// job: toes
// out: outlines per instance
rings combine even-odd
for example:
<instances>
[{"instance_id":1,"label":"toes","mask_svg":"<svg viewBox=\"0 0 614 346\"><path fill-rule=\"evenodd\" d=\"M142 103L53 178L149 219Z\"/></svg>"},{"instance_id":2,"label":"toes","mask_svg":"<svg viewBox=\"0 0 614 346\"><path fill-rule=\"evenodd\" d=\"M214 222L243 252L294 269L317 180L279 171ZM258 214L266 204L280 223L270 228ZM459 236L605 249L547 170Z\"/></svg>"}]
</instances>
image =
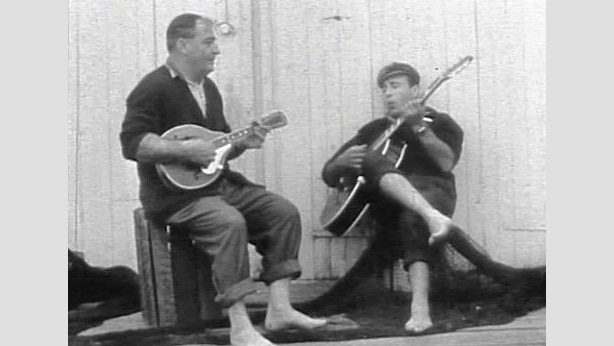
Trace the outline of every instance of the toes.
<instances>
[{"instance_id":1,"label":"toes","mask_svg":"<svg viewBox=\"0 0 614 346\"><path fill-rule=\"evenodd\" d=\"M433 326L432 322L428 321L429 320L423 321L419 321L409 320L405 325L405 330L411 334L420 334L425 332Z\"/></svg>"},{"instance_id":2,"label":"toes","mask_svg":"<svg viewBox=\"0 0 614 346\"><path fill-rule=\"evenodd\" d=\"M314 319L310 318L306 320L287 320L280 323L270 322L272 323L265 323L265 328L269 331L278 331L293 328L305 330L311 330L323 327L327 324L327 319Z\"/></svg>"}]
</instances>

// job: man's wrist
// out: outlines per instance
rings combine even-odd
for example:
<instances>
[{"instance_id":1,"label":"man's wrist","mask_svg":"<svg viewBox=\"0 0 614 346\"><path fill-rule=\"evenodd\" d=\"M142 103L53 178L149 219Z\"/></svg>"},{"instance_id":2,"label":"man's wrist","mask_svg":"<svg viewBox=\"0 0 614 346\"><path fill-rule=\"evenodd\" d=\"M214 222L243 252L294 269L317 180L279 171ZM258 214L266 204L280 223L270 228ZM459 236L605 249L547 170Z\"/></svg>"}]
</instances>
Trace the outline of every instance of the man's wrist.
<instances>
[{"instance_id":1,"label":"man's wrist","mask_svg":"<svg viewBox=\"0 0 614 346\"><path fill-rule=\"evenodd\" d=\"M419 125L414 128L414 134L420 137L425 135L428 129L428 126L425 124L421 125Z\"/></svg>"}]
</instances>

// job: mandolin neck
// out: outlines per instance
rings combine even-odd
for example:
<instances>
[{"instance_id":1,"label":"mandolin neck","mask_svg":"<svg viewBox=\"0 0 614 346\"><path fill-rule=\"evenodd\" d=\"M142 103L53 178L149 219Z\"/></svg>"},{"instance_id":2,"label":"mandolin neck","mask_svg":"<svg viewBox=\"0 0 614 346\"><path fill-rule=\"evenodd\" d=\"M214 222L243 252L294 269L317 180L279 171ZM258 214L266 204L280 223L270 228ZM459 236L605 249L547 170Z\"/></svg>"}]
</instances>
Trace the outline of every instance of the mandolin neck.
<instances>
[{"instance_id":1,"label":"mandolin neck","mask_svg":"<svg viewBox=\"0 0 614 346\"><path fill-rule=\"evenodd\" d=\"M222 147L233 143L246 137L253 134L255 126L250 126L245 128L237 130L225 135L215 138L212 142L216 149L217 148Z\"/></svg>"}]
</instances>

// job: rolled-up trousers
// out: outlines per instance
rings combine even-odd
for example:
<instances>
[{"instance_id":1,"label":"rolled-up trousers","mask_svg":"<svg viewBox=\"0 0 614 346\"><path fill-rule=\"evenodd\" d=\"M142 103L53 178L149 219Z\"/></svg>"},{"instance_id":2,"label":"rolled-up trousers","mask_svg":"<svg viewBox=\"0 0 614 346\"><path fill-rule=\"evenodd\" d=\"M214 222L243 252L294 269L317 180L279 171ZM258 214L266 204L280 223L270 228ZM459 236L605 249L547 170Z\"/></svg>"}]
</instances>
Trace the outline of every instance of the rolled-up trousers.
<instances>
[{"instance_id":1,"label":"rolled-up trousers","mask_svg":"<svg viewBox=\"0 0 614 346\"><path fill-rule=\"evenodd\" d=\"M371 213L381 226L379 230L381 236L388 238L390 246L402 245L403 251L404 266L407 270L415 261L431 262L435 254L428 243L430 232L425 220L415 211L403 208L382 193L379 187L379 182L384 175L392 173L401 175L428 201L430 205L448 217L452 217L455 209L456 199L456 190L454 181L436 176L420 175L408 175L396 168L391 160L372 150L367 156L362 165L363 173L369 182L367 186L371 208Z\"/></svg>"},{"instance_id":2,"label":"rolled-up trousers","mask_svg":"<svg viewBox=\"0 0 614 346\"><path fill-rule=\"evenodd\" d=\"M221 184L221 195L201 197L175 213L166 220L167 224L188 232L195 245L211 258L213 281L217 291L216 301L223 307L228 307L248 294L255 291L255 285L250 276L248 243L251 243L262 257L263 270L259 279L267 284L283 278L297 279L301 273L298 257L301 237L301 223L299 211L290 201L259 186L251 185L241 185L225 180Z\"/></svg>"}]
</instances>

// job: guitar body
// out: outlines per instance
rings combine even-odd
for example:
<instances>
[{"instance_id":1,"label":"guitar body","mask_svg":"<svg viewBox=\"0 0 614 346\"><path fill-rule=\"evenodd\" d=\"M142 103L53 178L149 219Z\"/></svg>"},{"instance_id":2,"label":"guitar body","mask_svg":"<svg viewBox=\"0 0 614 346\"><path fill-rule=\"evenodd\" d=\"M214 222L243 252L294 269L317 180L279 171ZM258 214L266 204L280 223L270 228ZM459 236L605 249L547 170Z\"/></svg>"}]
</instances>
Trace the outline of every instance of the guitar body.
<instances>
[{"instance_id":1,"label":"guitar body","mask_svg":"<svg viewBox=\"0 0 614 346\"><path fill-rule=\"evenodd\" d=\"M359 177L361 180L352 185L346 185L332 191L328 198L321 216L321 221L323 228L337 236L342 236L355 227L360 220L367 212L369 207L365 192L365 182L364 177Z\"/></svg>"},{"instance_id":2,"label":"guitar body","mask_svg":"<svg viewBox=\"0 0 614 346\"><path fill-rule=\"evenodd\" d=\"M320 218L323 228L337 236L342 236L352 230L367 213L369 209L369 205L365 186L367 182L365 176L360 176L356 178L352 177L342 177L340 186L332 191L328 198ZM381 152L385 156L398 167L402 162L407 146L405 143L395 143L388 139Z\"/></svg>"},{"instance_id":3,"label":"guitar body","mask_svg":"<svg viewBox=\"0 0 614 346\"><path fill-rule=\"evenodd\" d=\"M231 144L227 144L216 149L216 156L214 161L206 167L176 163L155 164L159 176L167 186L174 189L191 190L199 189L209 185L219 178L231 148ZM175 127L165 132L161 137L170 140L181 140L199 138L209 142L227 134L220 132L212 131L200 126L189 124Z\"/></svg>"}]
</instances>

